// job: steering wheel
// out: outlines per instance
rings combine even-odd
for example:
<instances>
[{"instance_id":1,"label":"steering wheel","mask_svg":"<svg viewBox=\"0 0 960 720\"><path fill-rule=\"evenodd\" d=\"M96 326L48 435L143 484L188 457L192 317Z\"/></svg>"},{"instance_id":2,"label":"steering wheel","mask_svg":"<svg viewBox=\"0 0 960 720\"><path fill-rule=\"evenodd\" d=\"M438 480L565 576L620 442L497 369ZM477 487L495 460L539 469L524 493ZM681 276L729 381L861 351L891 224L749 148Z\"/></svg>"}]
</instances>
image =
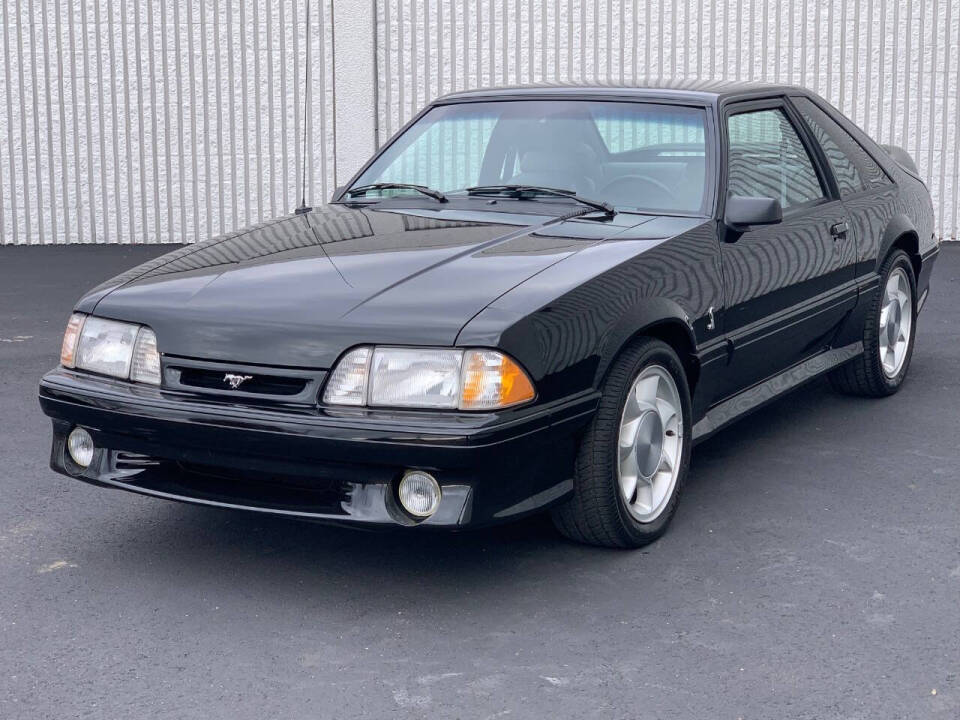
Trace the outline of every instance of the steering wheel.
<instances>
[{"instance_id":1,"label":"steering wheel","mask_svg":"<svg viewBox=\"0 0 960 720\"><path fill-rule=\"evenodd\" d=\"M675 194L663 182L644 175L624 175L613 180L602 189L600 197L616 204L631 205L638 205L637 199L644 197L644 206L667 208L674 206L676 202Z\"/></svg>"}]
</instances>

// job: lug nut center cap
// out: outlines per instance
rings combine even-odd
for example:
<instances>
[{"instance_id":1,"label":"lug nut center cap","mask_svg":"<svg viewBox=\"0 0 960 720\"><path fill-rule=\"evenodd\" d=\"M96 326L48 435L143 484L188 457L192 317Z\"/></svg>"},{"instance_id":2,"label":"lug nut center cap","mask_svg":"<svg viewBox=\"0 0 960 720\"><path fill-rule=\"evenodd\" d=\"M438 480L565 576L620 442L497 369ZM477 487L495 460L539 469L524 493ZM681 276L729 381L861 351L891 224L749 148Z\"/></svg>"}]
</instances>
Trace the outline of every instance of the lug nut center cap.
<instances>
[{"instance_id":1,"label":"lug nut center cap","mask_svg":"<svg viewBox=\"0 0 960 720\"><path fill-rule=\"evenodd\" d=\"M646 479L652 478L661 462L663 449L664 433L662 421L658 413L653 410L648 410L642 414L637 425L635 439L636 455L639 473Z\"/></svg>"}]
</instances>

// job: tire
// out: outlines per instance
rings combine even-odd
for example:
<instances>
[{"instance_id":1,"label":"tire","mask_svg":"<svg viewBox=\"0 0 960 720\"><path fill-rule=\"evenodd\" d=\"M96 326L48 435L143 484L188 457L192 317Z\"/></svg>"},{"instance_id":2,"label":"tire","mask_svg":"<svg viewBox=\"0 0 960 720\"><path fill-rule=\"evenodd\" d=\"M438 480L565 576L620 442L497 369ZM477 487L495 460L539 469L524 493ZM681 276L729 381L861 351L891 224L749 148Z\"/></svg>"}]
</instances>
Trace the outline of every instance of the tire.
<instances>
[{"instance_id":1,"label":"tire","mask_svg":"<svg viewBox=\"0 0 960 720\"><path fill-rule=\"evenodd\" d=\"M908 255L898 248L887 257L880 269L880 286L868 309L863 330L863 353L855 359L831 372L829 378L834 389L845 394L869 397L885 397L897 392L905 379L911 361L916 330L916 282L913 266ZM882 324L893 314L891 310L884 316L884 310L890 300L888 288L895 277L906 294L908 307L897 302L898 333L906 343L900 358L895 351L891 357L890 321L882 328ZM886 364L881 359L881 351L885 347ZM904 320L908 320L910 327L903 329Z\"/></svg>"},{"instance_id":2,"label":"tire","mask_svg":"<svg viewBox=\"0 0 960 720\"><path fill-rule=\"evenodd\" d=\"M601 400L594 419L582 438L576 462L573 498L551 511L555 527L566 537L582 543L615 548L637 548L654 541L664 533L675 512L688 469L692 442L690 396L686 375L678 356L670 346L656 339L644 338L629 346L614 362L603 384ZM636 440L621 449L621 435ZM624 497L634 477L634 488L630 498ZM670 408L675 405L676 416L671 420ZM670 465L669 481L665 474Z\"/></svg>"}]
</instances>

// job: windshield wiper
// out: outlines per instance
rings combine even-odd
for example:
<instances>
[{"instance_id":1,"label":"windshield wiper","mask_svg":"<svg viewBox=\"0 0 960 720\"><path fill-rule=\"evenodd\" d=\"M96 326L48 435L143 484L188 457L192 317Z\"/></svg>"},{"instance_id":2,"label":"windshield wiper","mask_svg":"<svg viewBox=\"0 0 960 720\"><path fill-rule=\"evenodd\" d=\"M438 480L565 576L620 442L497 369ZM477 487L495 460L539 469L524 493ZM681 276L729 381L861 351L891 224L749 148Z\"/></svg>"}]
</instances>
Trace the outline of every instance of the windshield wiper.
<instances>
[{"instance_id":1,"label":"windshield wiper","mask_svg":"<svg viewBox=\"0 0 960 720\"><path fill-rule=\"evenodd\" d=\"M447 197L441 192L426 186L404 183L381 182L350 188L346 193L348 196L361 195L371 191L380 190L392 190L390 189L403 190L407 189L415 191L432 198L440 202L448 202Z\"/></svg>"},{"instance_id":2,"label":"windshield wiper","mask_svg":"<svg viewBox=\"0 0 960 720\"><path fill-rule=\"evenodd\" d=\"M615 215L616 211L613 206L606 202L582 197L571 190L520 184L507 184L503 185L495 185L477 186L466 188L467 195L503 195L518 199L530 199L537 196L547 196L564 197L597 209L609 216Z\"/></svg>"}]
</instances>

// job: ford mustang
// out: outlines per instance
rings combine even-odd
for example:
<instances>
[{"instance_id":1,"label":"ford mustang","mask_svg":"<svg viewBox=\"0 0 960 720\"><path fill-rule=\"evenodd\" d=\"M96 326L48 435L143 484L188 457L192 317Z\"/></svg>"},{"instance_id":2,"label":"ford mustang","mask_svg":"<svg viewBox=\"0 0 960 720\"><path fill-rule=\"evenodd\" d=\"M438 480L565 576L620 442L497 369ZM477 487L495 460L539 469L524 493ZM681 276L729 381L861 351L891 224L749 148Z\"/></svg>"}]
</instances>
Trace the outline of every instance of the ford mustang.
<instances>
[{"instance_id":1,"label":"ford mustang","mask_svg":"<svg viewBox=\"0 0 960 720\"><path fill-rule=\"evenodd\" d=\"M909 369L917 324L939 248L930 196L907 153L878 145L838 111L808 90L788 86L689 82L633 88L556 86L462 92L435 100L389 141L328 204L176 250L97 286L79 300L67 324L59 365L40 381L40 405L53 422L52 469L94 485L180 501L369 527L460 529L550 511L559 532L580 542L634 548L660 537L675 514L694 445L736 419L823 373L841 392L878 398L898 391Z\"/></svg>"}]
</instances>

